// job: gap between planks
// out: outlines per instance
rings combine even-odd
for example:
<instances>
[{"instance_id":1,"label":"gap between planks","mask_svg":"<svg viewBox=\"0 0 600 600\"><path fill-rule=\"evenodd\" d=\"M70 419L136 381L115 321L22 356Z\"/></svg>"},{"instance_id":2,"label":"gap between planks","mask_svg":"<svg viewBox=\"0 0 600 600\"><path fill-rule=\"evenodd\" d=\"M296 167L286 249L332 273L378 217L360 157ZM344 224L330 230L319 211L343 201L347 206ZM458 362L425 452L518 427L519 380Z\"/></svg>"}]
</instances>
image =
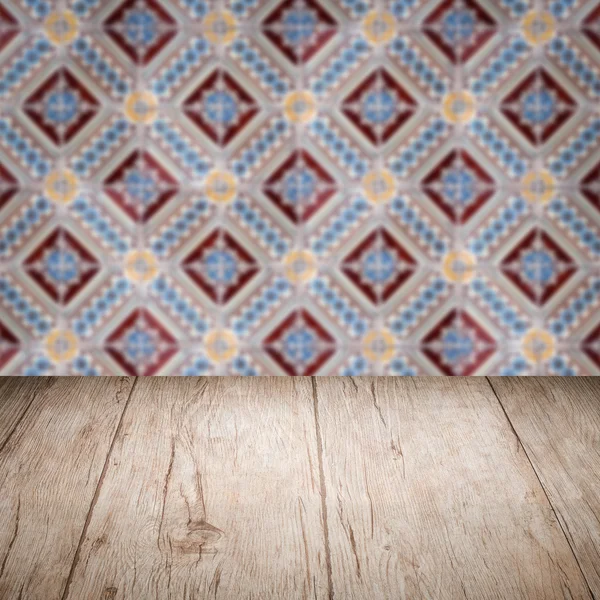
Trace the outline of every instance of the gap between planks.
<instances>
[{"instance_id":1,"label":"gap between planks","mask_svg":"<svg viewBox=\"0 0 600 600\"><path fill-rule=\"evenodd\" d=\"M0 382L0 440L3 444L0 462L0 598L61 598L85 520L116 428L135 378L58 378L8 378Z\"/></svg>"},{"instance_id":2,"label":"gap between planks","mask_svg":"<svg viewBox=\"0 0 600 600\"><path fill-rule=\"evenodd\" d=\"M556 520L552 509L526 455L519 453L509 424L488 382L474 378L390 379L333 378L324 385L318 384L318 415L327 497L334 597L356 600L368 597L434 597L447 599L460 597L511 598L592 598L589 588Z\"/></svg>"},{"instance_id":3,"label":"gap between planks","mask_svg":"<svg viewBox=\"0 0 600 600\"><path fill-rule=\"evenodd\" d=\"M116 440L117 440L121 431L125 414L139 378L135 377L134 381L124 405L118 424L110 444L104 464L91 502L76 550L61 600L66 600L69 592L75 569L79 560L82 545L87 533L94 509L97 503L101 489L109 464Z\"/></svg>"},{"instance_id":4,"label":"gap between planks","mask_svg":"<svg viewBox=\"0 0 600 600\"><path fill-rule=\"evenodd\" d=\"M336 591L333 580L332 556L330 546L330 535L327 506L328 502L328 487L324 464L324 441L322 427L320 421L319 392L316 377L311 377L312 393L312 406L314 421L314 431L318 462L319 484L324 544L324 553L326 565L327 591L329 599L333 599ZM138 383L138 378L135 378L125 402L116 428L107 451L103 467L97 482L89 507L61 599L66 600L69 596L74 574L80 561L82 549L88 534L88 530L110 466L111 457L116 444L123 431L123 426L133 393ZM556 510L533 462L514 426L503 403L490 379L486 378L487 382L500 406L506 420L517 441L517 447L521 448L547 501L548 505L561 528L562 535L566 540L571 553L592 598L596 598L591 590L584 572L572 545L557 514ZM20 422L23 418L35 399L35 392L30 403L26 406L25 411L18 420ZM374 406L380 418L384 423L380 408L374 398ZM3 444L4 447L17 427L18 423L11 430ZM359 390L355 382L351 380L352 384Z\"/></svg>"},{"instance_id":5,"label":"gap between planks","mask_svg":"<svg viewBox=\"0 0 600 600\"><path fill-rule=\"evenodd\" d=\"M9 442L21 423L28 414L32 405L35 401L41 388L43 392L48 386L48 385L51 380L48 378L39 378L35 383L37 384L32 393L30 398L27 402L25 407L21 411L15 422L11 425L9 430L4 432L4 438L2 441L2 430L0 430L0 455ZM9 387L16 379L16 383L20 384L22 380L19 378L7 378L4 383L6 383Z\"/></svg>"},{"instance_id":6,"label":"gap between planks","mask_svg":"<svg viewBox=\"0 0 600 600\"><path fill-rule=\"evenodd\" d=\"M505 417L516 439L518 444L528 461L551 508L553 514L570 549L576 563L581 573L583 579L591 596L594 600L598 600L592 589L570 539L566 532L562 522L544 484L536 467L525 447L510 418L505 407L496 390L490 378L486 376L486 380L498 402Z\"/></svg>"},{"instance_id":7,"label":"gap between planks","mask_svg":"<svg viewBox=\"0 0 600 600\"><path fill-rule=\"evenodd\" d=\"M148 597L201 598L217 596L224 598L328 598L314 413L314 399L310 378L255 379L211 378L159 380L141 378L131 398L85 535L67 594L68 599L93 597L98 588L110 597L129 598ZM126 497L126 501L113 502L117 495ZM303 453L308 445L308 459Z\"/></svg>"},{"instance_id":8,"label":"gap between planks","mask_svg":"<svg viewBox=\"0 0 600 600\"><path fill-rule=\"evenodd\" d=\"M316 378L312 375L311 380L313 395L313 407L315 426L319 472L322 520L323 524L324 546L327 574L328 592L328 596L330 600L334 599L332 565L329 538L329 533L326 484L323 461L323 444L319 420L317 383Z\"/></svg>"},{"instance_id":9,"label":"gap between planks","mask_svg":"<svg viewBox=\"0 0 600 600\"><path fill-rule=\"evenodd\" d=\"M323 449L323 442L319 420L317 383L314 375L311 379L313 401L312 405L317 451L319 478L319 488L321 500L321 515L323 527L323 540L327 579L327 593L329 600L334 600L334 596L331 555L330 550L327 503L327 495L322 453ZM61 599L68 600L74 574L80 559L82 546L87 536L89 526L93 516L109 466L114 447L121 433L128 407L139 379L136 377L121 414L119 422L107 453L103 468L96 487L86 518Z\"/></svg>"}]
</instances>

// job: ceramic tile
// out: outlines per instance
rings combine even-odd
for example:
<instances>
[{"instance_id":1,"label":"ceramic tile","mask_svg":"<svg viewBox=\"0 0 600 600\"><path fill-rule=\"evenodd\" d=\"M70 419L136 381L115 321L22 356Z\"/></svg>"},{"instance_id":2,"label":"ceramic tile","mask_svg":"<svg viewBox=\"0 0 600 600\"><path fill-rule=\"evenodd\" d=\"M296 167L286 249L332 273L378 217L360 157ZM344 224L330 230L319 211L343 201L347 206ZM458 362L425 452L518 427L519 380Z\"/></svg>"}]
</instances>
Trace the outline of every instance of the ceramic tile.
<instances>
[{"instance_id":1,"label":"ceramic tile","mask_svg":"<svg viewBox=\"0 0 600 600\"><path fill-rule=\"evenodd\" d=\"M587 0L106 0L4 0L0 7L0 370L3 374L354 375L600 374L600 113L600 4Z\"/></svg>"}]
</instances>

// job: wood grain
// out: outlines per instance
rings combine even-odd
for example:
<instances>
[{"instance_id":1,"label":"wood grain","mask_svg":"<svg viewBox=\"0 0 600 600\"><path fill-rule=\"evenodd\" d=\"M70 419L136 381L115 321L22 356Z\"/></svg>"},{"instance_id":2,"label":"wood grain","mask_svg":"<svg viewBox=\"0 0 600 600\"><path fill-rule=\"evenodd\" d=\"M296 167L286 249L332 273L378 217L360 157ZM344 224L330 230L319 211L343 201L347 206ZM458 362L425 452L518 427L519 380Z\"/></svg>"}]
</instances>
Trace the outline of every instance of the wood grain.
<instances>
[{"instance_id":1,"label":"wood grain","mask_svg":"<svg viewBox=\"0 0 600 600\"><path fill-rule=\"evenodd\" d=\"M554 508L594 595L600 599L600 378L585 377L571 378L552 377L532 378L496 378L490 380L525 449Z\"/></svg>"},{"instance_id":2,"label":"wood grain","mask_svg":"<svg viewBox=\"0 0 600 600\"><path fill-rule=\"evenodd\" d=\"M580 570L543 491L498 402L484 378L329 378L317 379L318 419L321 441L334 597L344 599L455 599L459 598L496 599L579 599L591 597Z\"/></svg>"},{"instance_id":3,"label":"wood grain","mask_svg":"<svg viewBox=\"0 0 600 600\"><path fill-rule=\"evenodd\" d=\"M37 378L15 377L0 377L0 453L22 418L23 418L34 399L38 390L47 388L52 385L52 379L41 377Z\"/></svg>"},{"instance_id":4,"label":"wood grain","mask_svg":"<svg viewBox=\"0 0 600 600\"><path fill-rule=\"evenodd\" d=\"M300 378L151 378L139 380L132 397L65 597L73 600L118 599L279 599L326 598L327 582L311 380Z\"/></svg>"},{"instance_id":5,"label":"wood grain","mask_svg":"<svg viewBox=\"0 0 600 600\"><path fill-rule=\"evenodd\" d=\"M9 412L4 401L2 413L9 415L13 422L12 433L0 453L0 599L53 600L61 597L92 500L113 438L133 383L131 378L59 378L31 383L26 380L9 384L8 388L20 397Z\"/></svg>"}]
</instances>

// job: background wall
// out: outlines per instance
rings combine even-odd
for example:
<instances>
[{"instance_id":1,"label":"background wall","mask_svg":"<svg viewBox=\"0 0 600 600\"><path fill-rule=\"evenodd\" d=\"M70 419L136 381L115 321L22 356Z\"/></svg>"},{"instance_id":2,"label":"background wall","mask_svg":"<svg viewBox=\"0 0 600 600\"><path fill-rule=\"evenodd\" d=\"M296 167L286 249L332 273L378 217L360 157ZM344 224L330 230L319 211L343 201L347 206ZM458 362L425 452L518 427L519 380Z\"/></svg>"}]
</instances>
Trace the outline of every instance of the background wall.
<instances>
[{"instance_id":1,"label":"background wall","mask_svg":"<svg viewBox=\"0 0 600 600\"><path fill-rule=\"evenodd\" d=\"M594 1L444 0L225 0L6 1L0 6L0 368L4 374L447 374L596 374L600 372L600 166L598 159L600 72L600 5Z\"/></svg>"}]
</instances>

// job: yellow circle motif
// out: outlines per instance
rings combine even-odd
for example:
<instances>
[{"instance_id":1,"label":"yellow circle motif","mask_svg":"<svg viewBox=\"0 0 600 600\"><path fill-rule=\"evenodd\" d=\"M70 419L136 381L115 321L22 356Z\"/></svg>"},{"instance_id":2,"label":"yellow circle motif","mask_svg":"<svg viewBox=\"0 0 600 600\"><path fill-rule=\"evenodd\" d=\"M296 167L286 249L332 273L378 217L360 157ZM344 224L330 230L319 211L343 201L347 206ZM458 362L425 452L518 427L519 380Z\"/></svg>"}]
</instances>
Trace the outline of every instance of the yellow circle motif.
<instances>
[{"instance_id":1,"label":"yellow circle motif","mask_svg":"<svg viewBox=\"0 0 600 600\"><path fill-rule=\"evenodd\" d=\"M133 123L148 124L156 119L158 112L158 101L155 95L147 91L138 91L130 94L125 101L125 114Z\"/></svg>"},{"instance_id":2,"label":"yellow circle motif","mask_svg":"<svg viewBox=\"0 0 600 600\"><path fill-rule=\"evenodd\" d=\"M362 179L362 185L367 199L373 203L383 203L392 199L396 192L396 182L394 177L388 170L377 170L369 173Z\"/></svg>"},{"instance_id":3,"label":"yellow circle motif","mask_svg":"<svg viewBox=\"0 0 600 600\"><path fill-rule=\"evenodd\" d=\"M396 30L396 21L391 13L384 11L372 10L365 18L363 22L363 32L366 38L373 44L380 44L388 42L394 37Z\"/></svg>"},{"instance_id":4,"label":"yellow circle motif","mask_svg":"<svg viewBox=\"0 0 600 600\"><path fill-rule=\"evenodd\" d=\"M70 331L55 330L48 335L45 344L49 358L54 362L65 362L74 358L78 352L78 340L74 333Z\"/></svg>"},{"instance_id":5,"label":"yellow circle motif","mask_svg":"<svg viewBox=\"0 0 600 600\"><path fill-rule=\"evenodd\" d=\"M460 91L458 92L452 92L446 95L443 101L442 110L444 116L450 123L465 123L472 119L475 113L475 101L472 95L466 91Z\"/></svg>"},{"instance_id":6,"label":"yellow circle motif","mask_svg":"<svg viewBox=\"0 0 600 600\"><path fill-rule=\"evenodd\" d=\"M547 12L540 12L533 10L526 15L522 22L522 30L523 36L531 45L540 45L548 42L554 37L556 30L555 20L551 14Z\"/></svg>"},{"instance_id":7,"label":"yellow circle motif","mask_svg":"<svg viewBox=\"0 0 600 600\"><path fill-rule=\"evenodd\" d=\"M67 10L62 12L55 12L50 14L47 18L44 24L44 29L49 40L58 45L68 44L76 37L78 30L78 20L71 11Z\"/></svg>"},{"instance_id":8,"label":"yellow circle motif","mask_svg":"<svg viewBox=\"0 0 600 600\"><path fill-rule=\"evenodd\" d=\"M538 364L547 360L554 354L555 348L555 341L552 335L546 331L537 329L531 329L525 336L523 340L523 353L530 362Z\"/></svg>"},{"instance_id":9,"label":"yellow circle motif","mask_svg":"<svg viewBox=\"0 0 600 600\"><path fill-rule=\"evenodd\" d=\"M224 203L229 202L235 197L237 189L237 183L235 178L230 172L224 171L219 171L215 170L210 173L207 178L205 184L205 188L207 197L214 202L219 203Z\"/></svg>"},{"instance_id":10,"label":"yellow circle motif","mask_svg":"<svg viewBox=\"0 0 600 600\"><path fill-rule=\"evenodd\" d=\"M476 262L475 258L470 252L464 251L454 251L448 253L444 258L442 267L445 277L450 281L458 283L468 283L473 277L475 273L475 268Z\"/></svg>"},{"instance_id":11,"label":"yellow circle motif","mask_svg":"<svg viewBox=\"0 0 600 600\"><path fill-rule=\"evenodd\" d=\"M395 341L393 335L388 331L383 330L379 331L372 331L366 335L362 342L363 352L367 359L372 362L387 362L392 358L395 352L394 343Z\"/></svg>"},{"instance_id":12,"label":"yellow circle motif","mask_svg":"<svg viewBox=\"0 0 600 600\"><path fill-rule=\"evenodd\" d=\"M556 185L554 178L545 170L540 172L531 172L524 177L521 183L523 197L531 203L545 204L554 196Z\"/></svg>"},{"instance_id":13,"label":"yellow circle motif","mask_svg":"<svg viewBox=\"0 0 600 600\"><path fill-rule=\"evenodd\" d=\"M125 261L125 271L128 278L134 281L145 282L152 280L158 272L158 266L156 258L150 251L145 250L143 251L132 251L127 257Z\"/></svg>"},{"instance_id":14,"label":"yellow circle motif","mask_svg":"<svg viewBox=\"0 0 600 600\"><path fill-rule=\"evenodd\" d=\"M72 172L67 170L59 170L51 173L47 178L45 184L45 193L49 199L56 203L67 204L73 200L77 194L78 190L78 180Z\"/></svg>"},{"instance_id":15,"label":"yellow circle motif","mask_svg":"<svg viewBox=\"0 0 600 600\"><path fill-rule=\"evenodd\" d=\"M237 352L237 338L230 330L216 330L208 333L205 339L205 346L207 355L213 362L222 363L231 359Z\"/></svg>"},{"instance_id":16,"label":"yellow circle motif","mask_svg":"<svg viewBox=\"0 0 600 600\"><path fill-rule=\"evenodd\" d=\"M203 22L204 35L208 41L214 44L228 44L235 38L237 29L237 21L229 11L216 11L208 14Z\"/></svg>"},{"instance_id":17,"label":"yellow circle motif","mask_svg":"<svg viewBox=\"0 0 600 600\"><path fill-rule=\"evenodd\" d=\"M293 251L286 255L283 262L286 268L286 275L289 280L293 282L304 282L313 278L317 271L317 263L313 254L310 251L303 250L299 251Z\"/></svg>"},{"instance_id":18,"label":"yellow circle motif","mask_svg":"<svg viewBox=\"0 0 600 600\"><path fill-rule=\"evenodd\" d=\"M316 113L317 106L314 96L309 91L295 91L297 92L292 92L285 98L284 105L284 111L285 115L291 122L298 123L305 123L311 120Z\"/></svg>"}]
</instances>

